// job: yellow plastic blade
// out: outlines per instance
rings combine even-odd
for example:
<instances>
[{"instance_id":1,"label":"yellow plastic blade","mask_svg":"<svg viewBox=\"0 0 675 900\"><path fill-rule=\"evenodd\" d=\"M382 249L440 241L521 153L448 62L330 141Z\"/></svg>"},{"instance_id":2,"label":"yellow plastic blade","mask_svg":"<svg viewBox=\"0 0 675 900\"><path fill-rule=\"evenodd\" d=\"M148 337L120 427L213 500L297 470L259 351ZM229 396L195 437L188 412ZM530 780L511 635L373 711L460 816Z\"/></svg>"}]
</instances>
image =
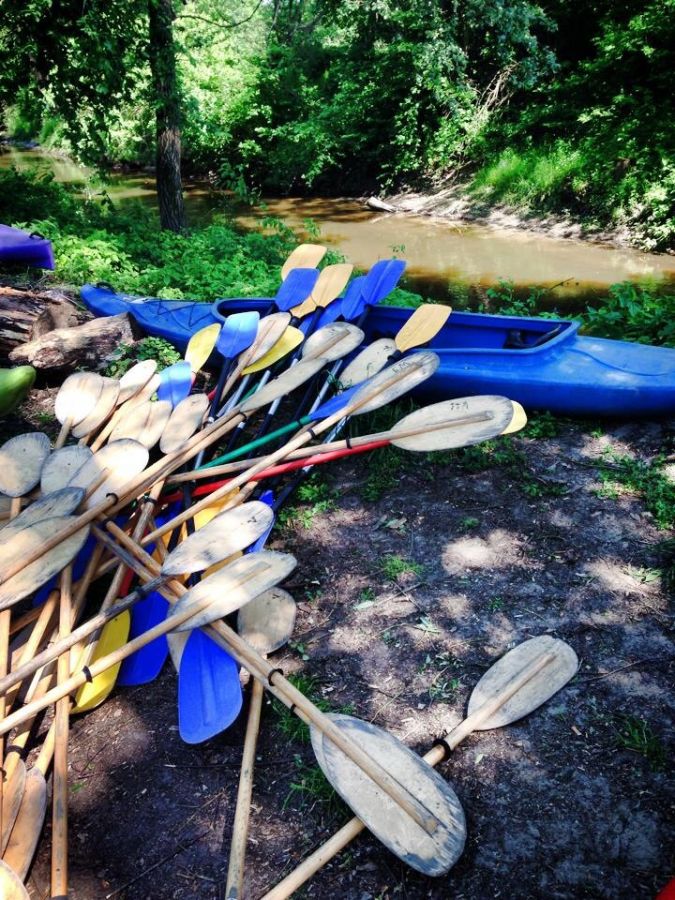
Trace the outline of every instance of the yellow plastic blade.
<instances>
[{"instance_id":1,"label":"yellow plastic blade","mask_svg":"<svg viewBox=\"0 0 675 900\"><path fill-rule=\"evenodd\" d=\"M452 311L451 307L438 304L425 304L416 309L395 337L396 348L402 353L415 347L423 346L436 336L446 322Z\"/></svg>"},{"instance_id":2,"label":"yellow plastic blade","mask_svg":"<svg viewBox=\"0 0 675 900\"><path fill-rule=\"evenodd\" d=\"M525 427L527 423L527 416L524 409L521 404L516 401L511 401L513 408L513 416L510 423L502 432L502 434L510 434L518 431Z\"/></svg>"},{"instance_id":3,"label":"yellow plastic blade","mask_svg":"<svg viewBox=\"0 0 675 900\"><path fill-rule=\"evenodd\" d=\"M324 308L337 298L346 286L354 268L351 264L342 263L328 266L322 270L312 292L311 296L316 306Z\"/></svg>"},{"instance_id":4,"label":"yellow plastic blade","mask_svg":"<svg viewBox=\"0 0 675 900\"><path fill-rule=\"evenodd\" d=\"M185 353L185 360L190 363L193 372L199 371L207 361L215 346L219 334L222 327L220 323L214 323L197 331L189 340Z\"/></svg>"},{"instance_id":5,"label":"yellow plastic blade","mask_svg":"<svg viewBox=\"0 0 675 900\"><path fill-rule=\"evenodd\" d=\"M295 268L313 268L317 267L326 252L326 248L320 245L310 244L301 244L293 250L283 265L281 272L282 281L285 280L289 272Z\"/></svg>"},{"instance_id":6,"label":"yellow plastic blade","mask_svg":"<svg viewBox=\"0 0 675 900\"><path fill-rule=\"evenodd\" d=\"M299 305L291 309L291 315L297 319L303 318L317 308L315 303L311 296Z\"/></svg>"},{"instance_id":7,"label":"yellow plastic blade","mask_svg":"<svg viewBox=\"0 0 675 900\"><path fill-rule=\"evenodd\" d=\"M79 713L92 710L105 700L112 690L115 684L121 664L121 662L95 677L91 683L87 683L81 687L77 693L75 705L71 712ZM92 658L92 662L122 647L128 640L131 620L129 611L125 610L118 616L107 623L103 628Z\"/></svg>"},{"instance_id":8,"label":"yellow plastic blade","mask_svg":"<svg viewBox=\"0 0 675 900\"><path fill-rule=\"evenodd\" d=\"M244 375L252 374L266 369L289 354L301 344L304 339L303 333L298 329L292 326L288 326L276 344L264 355L242 371Z\"/></svg>"}]
</instances>

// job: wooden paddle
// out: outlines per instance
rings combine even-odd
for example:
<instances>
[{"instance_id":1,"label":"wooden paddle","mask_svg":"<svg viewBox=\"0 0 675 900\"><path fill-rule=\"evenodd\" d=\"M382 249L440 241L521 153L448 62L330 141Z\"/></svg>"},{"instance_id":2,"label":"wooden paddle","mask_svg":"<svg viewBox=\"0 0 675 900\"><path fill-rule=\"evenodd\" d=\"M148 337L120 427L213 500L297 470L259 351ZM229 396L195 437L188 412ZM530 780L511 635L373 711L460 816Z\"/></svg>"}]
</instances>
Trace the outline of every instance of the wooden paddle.
<instances>
[{"instance_id":1,"label":"wooden paddle","mask_svg":"<svg viewBox=\"0 0 675 900\"><path fill-rule=\"evenodd\" d=\"M157 391L161 381L161 376L155 372L142 388L123 403L119 404L104 426L91 443L91 449L95 452L103 446L121 418L127 415L132 408L153 398Z\"/></svg>"},{"instance_id":2,"label":"wooden paddle","mask_svg":"<svg viewBox=\"0 0 675 900\"><path fill-rule=\"evenodd\" d=\"M55 743L52 812L51 896L55 898L67 897L68 890L68 758L69 715L70 701L67 695L55 704ZM65 639L70 632L72 621L72 570L68 565L61 575L60 615L59 624L59 639ZM65 652L59 656L57 667L57 684L61 685L68 679L70 672L69 652Z\"/></svg>"},{"instance_id":3,"label":"wooden paddle","mask_svg":"<svg viewBox=\"0 0 675 900\"><path fill-rule=\"evenodd\" d=\"M313 244L300 244L293 250L284 263L281 270L281 277L283 282L286 279L290 271L295 268L316 268L323 258L326 252L326 248L322 246Z\"/></svg>"},{"instance_id":4,"label":"wooden paddle","mask_svg":"<svg viewBox=\"0 0 675 900\"><path fill-rule=\"evenodd\" d=\"M91 412L71 428L73 437L80 439L83 444L87 443L88 436L92 434L105 422L116 407L120 389L120 383L116 379L108 378L102 378L102 388L95 405Z\"/></svg>"},{"instance_id":5,"label":"wooden paddle","mask_svg":"<svg viewBox=\"0 0 675 900\"><path fill-rule=\"evenodd\" d=\"M150 451L159 441L168 423L172 413L172 404L167 400L159 400L154 402L149 401L136 405L125 416L121 417L109 436L109 443L125 439L135 440Z\"/></svg>"},{"instance_id":6,"label":"wooden paddle","mask_svg":"<svg viewBox=\"0 0 675 900\"><path fill-rule=\"evenodd\" d=\"M29 895L21 880L6 862L0 860L0 897L4 900L30 900Z\"/></svg>"},{"instance_id":7,"label":"wooden paddle","mask_svg":"<svg viewBox=\"0 0 675 900\"><path fill-rule=\"evenodd\" d=\"M323 309L339 296L346 286L353 271L353 265L345 263L341 263L327 266L323 269L309 297L298 306L292 309L293 323L312 312L316 313L319 309ZM313 323L309 323L311 328Z\"/></svg>"},{"instance_id":8,"label":"wooden paddle","mask_svg":"<svg viewBox=\"0 0 675 900\"><path fill-rule=\"evenodd\" d=\"M152 359L147 359L137 363L126 371L119 379L119 391L116 403L118 407L140 393L152 379L155 374L157 367L157 362Z\"/></svg>"},{"instance_id":9,"label":"wooden paddle","mask_svg":"<svg viewBox=\"0 0 675 900\"><path fill-rule=\"evenodd\" d=\"M541 636L522 643L509 652L490 668L476 686L470 698L467 718L442 738L423 758L431 766L439 765L472 731L501 727L516 721L532 712L548 700L572 678L578 669L578 660L572 649L566 644L549 636ZM273 889L265 894L263 900L282 900L290 896L362 831L368 826L355 817L325 843Z\"/></svg>"},{"instance_id":10,"label":"wooden paddle","mask_svg":"<svg viewBox=\"0 0 675 900\"><path fill-rule=\"evenodd\" d=\"M209 405L208 397L204 394L195 394L185 398L174 408L162 432L159 444L161 452L165 454L172 453L182 449L204 421Z\"/></svg>"},{"instance_id":11,"label":"wooden paddle","mask_svg":"<svg viewBox=\"0 0 675 900\"><path fill-rule=\"evenodd\" d=\"M55 414L62 427L55 445L57 449L64 445L71 428L80 422L92 413L101 395L105 381L100 375L90 372L76 372L66 378L58 392L55 402Z\"/></svg>"}]
</instances>

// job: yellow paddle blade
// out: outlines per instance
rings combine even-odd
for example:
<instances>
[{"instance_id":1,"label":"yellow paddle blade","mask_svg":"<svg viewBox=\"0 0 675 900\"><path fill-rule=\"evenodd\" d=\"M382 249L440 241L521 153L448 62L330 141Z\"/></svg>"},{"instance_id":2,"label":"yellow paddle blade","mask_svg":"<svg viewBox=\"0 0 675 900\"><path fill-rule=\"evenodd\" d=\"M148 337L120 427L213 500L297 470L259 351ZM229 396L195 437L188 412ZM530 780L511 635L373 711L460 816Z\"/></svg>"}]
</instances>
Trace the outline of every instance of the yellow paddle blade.
<instances>
[{"instance_id":1,"label":"yellow paddle blade","mask_svg":"<svg viewBox=\"0 0 675 900\"><path fill-rule=\"evenodd\" d=\"M185 360L190 363L193 372L199 371L207 361L213 350L221 329L221 323L214 323L197 331L189 340L185 353Z\"/></svg>"},{"instance_id":2,"label":"yellow paddle blade","mask_svg":"<svg viewBox=\"0 0 675 900\"><path fill-rule=\"evenodd\" d=\"M298 305L290 310L291 314L294 318L299 319L304 317L315 310L317 308L315 303L311 296Z\"/></svg>"},{"instance_id":3,"label":"yellow paddle blade","mask_svg":"<svg viewBox=\"0 0 675 900\"><path fill-rule=\"evenodd\" d=\"M266 369L278 361L282 359L300 345L304 339L303 333L298 329L292 326L288 326L276 344L264 355L242 371L244 375L252 374L259 371Z\"/></svg>"},{"instance_id":4,"label":"yellow paddle blade","mask_svg":"<svg viewBox=\"0 0 675 900\"><path fill-rule=\"evenodd\" d=\"M312 291L311 296L316 306L324 308L337 298L346 286L354 268L351 264L342 263L328 266L322 270Z\"/></svg>"},{"instance_id":5,"label":"yellow paddle blade","mask_svg":"<svg viewBox=\"0 0 675 900\"><path fill-rule=\"evenodd\" d=\"M281 272L281 280L285 280L289 272L295 268L316 268L326 252L326 248L320 245L310 244L301 244L293 250L283 265Z\"/></svg>"},{"instance_id":6,"label":"yellow paddle blade","mask_svg":"<svg viewBox=\"0 0 675 900\"><path fill-rule=\"evenodd\" d=\"M105 700L114 687L121 664L121 661L95 677L91 683L87 683L80 688L76 695L76 700L72 712L79 713L93 709ZM128 641L130 626L130 612L126 610L104 626L92 657L92 662L122 647Z\"/></svg>"},{"instance_id":7,"label":"yellow paddle blade","mask_svg":"<svg viewBox=\"0 0 675 900\"><path fill-rule=\"evenodd\" d=\"M527 416L525 411L521 404L516 401L511 401L513 408L513 416L509 425L500 433L505 434L510 434L521 430L527 423Z\"/></svg>"},{"instance_id":8,"label":"yellow paddle blade","mask_svg":"<svg viewBox=\"0 0 675 900\"><path fill-rule=\"evenodd\" d=\"M452 311L448 306L436 304L425 304L416 309L395 337L396 348L401 352L405 352L411 348L423 346L436 336L446 322Z\"/></svg>"}]
</instances>

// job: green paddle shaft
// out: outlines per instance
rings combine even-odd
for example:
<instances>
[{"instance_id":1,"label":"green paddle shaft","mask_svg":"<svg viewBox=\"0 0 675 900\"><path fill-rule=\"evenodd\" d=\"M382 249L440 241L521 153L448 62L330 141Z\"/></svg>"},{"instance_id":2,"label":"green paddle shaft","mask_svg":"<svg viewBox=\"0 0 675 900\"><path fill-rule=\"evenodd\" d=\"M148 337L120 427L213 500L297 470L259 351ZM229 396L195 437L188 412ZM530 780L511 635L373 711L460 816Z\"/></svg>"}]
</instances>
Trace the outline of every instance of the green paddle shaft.
<instances>
[{"instance_id":1,"label":"green paddle shaft","mask_svg":"<svg viewBox=\"0 0 675 900\"><path fill-rule=\"evenodd\" d=\"M311 423L313 417L307 416L303 417L264 435L234 450L220 456L197 468L202 469L210 468L219 465L244 457L248 457L250 453L258 448L302 427Z\"/></svg>"}]
</instances>

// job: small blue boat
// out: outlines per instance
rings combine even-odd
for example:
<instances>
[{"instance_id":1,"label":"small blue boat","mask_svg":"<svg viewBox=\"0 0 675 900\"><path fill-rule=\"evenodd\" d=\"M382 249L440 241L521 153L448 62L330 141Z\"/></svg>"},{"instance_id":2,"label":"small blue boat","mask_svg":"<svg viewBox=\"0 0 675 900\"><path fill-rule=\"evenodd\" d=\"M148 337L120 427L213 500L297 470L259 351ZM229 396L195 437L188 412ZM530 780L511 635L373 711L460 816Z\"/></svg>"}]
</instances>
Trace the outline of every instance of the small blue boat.
<instances>
[{"instance_id":1,"label":"small blue boat","mask_svg":"<svg viewBox=\"0 0 675 900\"><path fill-rule=\"evenodd\" d=\"M55 264L51 242L41 235L27 232L0 223L0 265L8 263L39 267L47 269L54 269Z\"/></svg>"},{"instance_id":2,"label":"small blue boat","mask_svg":"<svg viewBox=\"0 0 675 900\"><path fill-rule=\"evenodd\" d=\"M574 321L453 312L447 323L429 345L440 357L440 368L420 389L427 398L442 399L469 395L497 393L518 401L528 410L540 409L562 414L588 416L655 417L675 414L675 349L663 348L578 335L579 323ZM128 311L145 332L164 337L182 350L195 330L224 319L227 314L247 310L267 311L271 301L267 298L219 300L212 305L193 301L171 301L118 294L107 286L84 285L81 292L86 306L97 315L113 315ZM396 335L413 310L394 307L372 307L363 326L367 340Z\"/></svg>"}]
</instances>

